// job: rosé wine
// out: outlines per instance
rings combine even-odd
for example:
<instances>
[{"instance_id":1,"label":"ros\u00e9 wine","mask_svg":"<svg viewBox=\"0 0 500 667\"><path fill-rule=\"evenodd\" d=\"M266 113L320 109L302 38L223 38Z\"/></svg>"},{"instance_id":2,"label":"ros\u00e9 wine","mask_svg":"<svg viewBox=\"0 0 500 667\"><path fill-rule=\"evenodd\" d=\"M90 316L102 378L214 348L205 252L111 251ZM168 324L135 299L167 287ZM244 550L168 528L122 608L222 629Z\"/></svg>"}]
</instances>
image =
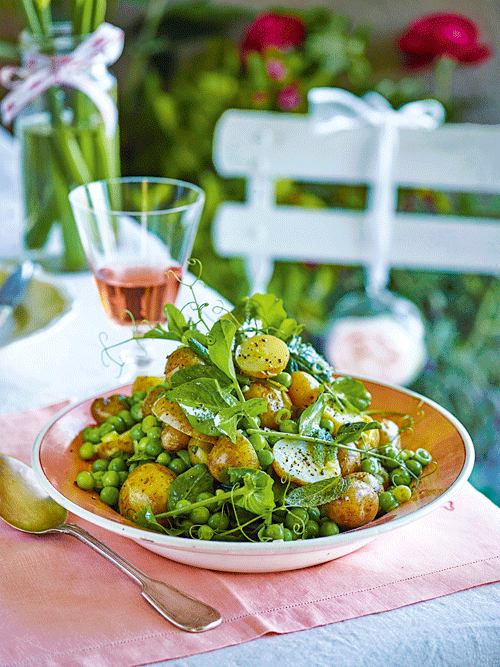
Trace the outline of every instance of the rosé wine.
<instances>
[{"instance_id":1,"label":"ros\u00e9 wine","mask_svg":"<svg viewBox=\"0 0 500 667\"><path fill-rule=\"evenodd\" d=\"M131 267L104 267L95 272L95 278L105 311L112 320L121 325L128 325L145 321L152 324L159 322L165 322L165 316L163 311L165 304L175 302L179 289L182 270L180 266L173 266L165 269L156 267L141 266Z\"/></svg>"}]
</instances>

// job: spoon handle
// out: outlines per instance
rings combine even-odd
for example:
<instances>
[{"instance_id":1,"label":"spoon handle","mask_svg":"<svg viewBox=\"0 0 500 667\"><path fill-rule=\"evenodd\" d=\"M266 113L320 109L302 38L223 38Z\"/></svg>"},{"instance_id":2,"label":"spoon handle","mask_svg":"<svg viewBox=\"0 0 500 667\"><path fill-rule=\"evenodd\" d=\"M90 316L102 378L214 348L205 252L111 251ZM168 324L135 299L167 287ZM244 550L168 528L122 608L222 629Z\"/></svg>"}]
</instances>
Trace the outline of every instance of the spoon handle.
<instances>
[{"instance_id":1,"label":"spoon handle","mask_svg":"<svg viewBox=\"0 0 500 667\"><path fill-rule=\"evenodd\" d=\"M191 632L201 632L215 627L220 624L222 617L216 609L196 599L163 582L152 579L98 539L76 524L64 523L56 531L61 532L74 536L92 548L114 564L141 586L141 592L144 598L162 615L174 625L183 630Z\"/></svg>"}]
</instances>

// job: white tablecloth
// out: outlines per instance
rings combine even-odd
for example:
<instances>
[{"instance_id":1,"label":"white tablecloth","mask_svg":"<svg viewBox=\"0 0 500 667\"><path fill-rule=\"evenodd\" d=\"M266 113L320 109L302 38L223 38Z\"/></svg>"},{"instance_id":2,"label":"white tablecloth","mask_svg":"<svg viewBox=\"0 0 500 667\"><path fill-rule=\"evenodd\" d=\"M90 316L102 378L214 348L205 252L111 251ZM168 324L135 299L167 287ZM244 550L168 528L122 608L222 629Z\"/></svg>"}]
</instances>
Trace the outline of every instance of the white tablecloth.
<instances>
[{"instance_id":1,"label":"white tablecloth","mask_svg":"<svg viewBox=\"0 0 500 667\"><path fill-rule=\"evenodd\" d=\"M401 667L500 667L500 583L477 588L395 610L288 635L268 637L209 653L160 663L163 667L219 667L252 666L269 667L286 663L299 667ZM68 399L79 400L95 393L124 383L117 366L103 364L101 359L102 347L99 338L100 332L108 332L110 342L120 342L127 336L125 331L110 324L102 309L93 280L87 273L60 278L62 284L74 298L73 309L59 321L38 334L0 348L0 414L38 407ZM221 299L215 292L198 284L196 289L199 299L215 305ZM174 344L158 340L158 373L162 370L164 359ZM190 299L189 292L183 289L180 296L181 304Z\"/></svg>"}]
</instances>

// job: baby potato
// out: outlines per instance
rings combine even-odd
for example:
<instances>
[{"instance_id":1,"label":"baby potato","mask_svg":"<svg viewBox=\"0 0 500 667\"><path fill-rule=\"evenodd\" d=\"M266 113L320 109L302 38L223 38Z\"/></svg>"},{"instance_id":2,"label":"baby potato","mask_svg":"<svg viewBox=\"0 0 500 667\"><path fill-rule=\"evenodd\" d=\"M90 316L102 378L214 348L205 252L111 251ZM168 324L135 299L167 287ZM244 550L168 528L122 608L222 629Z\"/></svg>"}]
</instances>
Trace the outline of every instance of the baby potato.
<instances>
[{"instance_id":1,"label":"baby potato","mask_svg":"<svg viewBox=\"0 0 500 667\"><path fill-rule=\"evenodd\" d=\"M376 517L379 507L378 494L372 486L362 479L357 478L352 475L346 476L350 481L349 487L344 494L337 499L323 505L324 510L329 519L335 522L341 530L348 530L360 527L370 522Z\"/></svg>"},{"instance_id":2,"label":"baby potato","mask_svg":"<svg viewBox=\"0 0 500 667\"><path fill-rule=\"evenodd\" d=\"M379 481L375 475L366 472L358 471L348 475L349 479L359 479L367 483L378 493L382 492L384 489L383 483Z\"/></svg>"},{"instance_id":3,"label":"baby potato","mask_svg":"<svg viewBox=\"0 0 500 667\"><path fill-rule=\"evenodd\" d=\"M136 468L130 473L120 489L118 504L120 514L131 519L135 513L150 505L155 514L167 511L167 498L170 485L177 476L171 470L158 463L144 463Z\"/></svg>"},{"instance_id":4,"label":"baby potato","mask_svg":"<svg viewBox=\"0 0 500 667\"><path fill-rule=\"evenodd\" d=\"M98 456L103 459L107 459L120 452L131 454L134 452L134 446L130 431L126 431L125 433L119 434L112 432L104 436L98 445L97 450Z\"/></svg>"},{"instance_id":5,"label":"baby potato","mask_svg":"<svg viewBox=\"0 0 500 667\"><path fill-rule=\"evenodd\" d=\"M152 388L148 393L142 404L141 410L144 417L153 414L152 410L155 403L161 394L165 391L165 387L163 385L159 385Z\"/></svg>"},{"instance_id":6,"label":"baby potato","mask_svg":"<svg viewBox=\"0 0 500 667\"><path fill-rule=\"evenodd\" d=\"M259 382L253 382L243 393L247 400L254 398L261 398L265 399L267 406L267 410L259 415L261 427L274 430L278 430L279 426L275 419L279 411L285 408L290 410L292 405L287 393L277 387L272 386Z\"/></svg>"},{"instance_id":7,"label":"baby potato","mask_svg":"<svg viewBox=\"0 0 500 667\"><path fill-rule=\"evenodd\" d=\"M337 453L337 457L341 472L342 476L344 477L352 473L358 472L360 468L361 458L361 452L359 451L347 450L339 447Z\"/></svg>"},{"instance_id":8,"label":"baby potato","mask_svg":"<svg viewBox=\"0 0 500 667\"><path fill-rule=\"evenodd\" d=\"M191 437L169 425L170 424L165 424L162 430L161 437L161 443L164 449L168 451L175 452L185 448Z\"/></svg>"},{"instance_id":9,"label":"baby potato","mask_svg":"<svg viewBox=\"0 0 500 667\"><path fill-rule=\"evenodd\" d=\"M245 437L241 431L237 431L236 444L224 436L219 438L209 453L207 465L210 473L218 480L220 480L220 474L224 469L232 467L243 467L257 469L261 468L257 455L253 446L249 440Z\"/></svg>"},{"instance_id":10,"label":"baby potato","mask_svg":"<svg viewBox=\"0 0 500 667\"><path fill-rule=\"evenodd\" d=\"M190 438L188 442L187 449L189 456L191 462L193 466L200 463L208 465L208 456L213 446L213 445L197 438Z\"/></svg>"},{"instance_id":11,"label":"baby potato","mask_svg":"<svg viewBox=\"0 0 500 667\"><path fill-rule=\"evenodd\" d=\"M394 422L384 417L380 422L382 428L380 429L379 434L379 444L384 445L389 444L398 448L401 448L401 442L398 425Z\"/></svg>"},{"instance_id":12,"label":"baby potato","mask_svg":"<svg viewBox=\"0 0 500 667\"><path fill-rule=\"evenodd\" d=\"M105 422L109 417L118 415L120 411L127 409L127 405L123 400L123 396L117 394L109 397L98 397L92 402L91 409L91 413L96 423L101 424Z\"/></svg>"},{"instance_id":13,"label":"baby potato","mask_svg":"<svg viewBox=\"0 0 500 667\"><path fill-rule=\"evenodd\" d=\"M133 383L132 392L141 391L146 391L150 388L164 383L164 377L160 376L138 376Z\"/></svg>"},{"instance_id":14,"label":"baby potato","mask_svg":"<svg viewBox=\"0 0 500 667\"><path fill-rule=\"evenodd\" d=\"M292 382L288 390L288 392L293 405L301 409L304 409L316 401L320 384L312 375L304 371L295 371L291 373Z\"/></svg>"},{"instance_id":15,"label":"baby potato","mask_svg":"<svg viewBox=\"0 0 500 667\"><path fill-rule=\"evenodd\" d=\"M204 365L203 360L190 348L186 346L180 346L167 357L167 363L165 369L165 377L169 385L170 383L170 379L173 374L180 369L185 368L191 365Z\"/></svg>"},{"instance_id":16,"label":"baby potato","mask_svg":"<svg viewBox=\"0 0 500 667\"><path fill-rule=\"evenodd\" d=\"M165 397L161 396L155 403L153 407L153 413L158 419L190 437L198 438L213 444L217 441L217 437L204 434L199 432L192 426L182 410L179 404L171 401L167 401Z\"/></svg>"},{"instance_id":17,"label":"baby potato","mask_svg":"<svg viewBox=\"0 0 500 667\"><path fill-rule=\"evenodd\" d=\"M236 356L236 362L242 373L250 377L261 379L270 378L279 374L285 369L289 359L289 351L285 342L275 336L267 334L259 334L246 339L240 346Z\"/></svg>"}]
</instances>

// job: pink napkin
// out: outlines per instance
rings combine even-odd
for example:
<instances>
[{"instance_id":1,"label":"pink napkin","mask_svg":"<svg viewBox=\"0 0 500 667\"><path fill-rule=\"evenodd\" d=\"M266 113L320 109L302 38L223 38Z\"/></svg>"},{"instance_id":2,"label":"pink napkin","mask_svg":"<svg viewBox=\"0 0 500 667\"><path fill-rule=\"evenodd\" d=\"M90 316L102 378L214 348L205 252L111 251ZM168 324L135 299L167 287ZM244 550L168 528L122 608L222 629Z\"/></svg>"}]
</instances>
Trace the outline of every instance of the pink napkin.
<instances>
[{"instance_id":1,"label":"pink napkin","mask_svg":"<svg viewBox=\"0 0 500 667\"><path fill-rule=\"evenodd\" d=\"M251 575L210 572L169 561L120 536L109 533L71 517L152 577L164 580L217 606L225 617L221 626L203 634L188 634L173 627L142 599L138 586L92 550L69 536L34 537L17 532L2 523L0 530L0 666L5 667L89 667L129 667L191 655L248 641L269 633L286 633L389 610L500 580L500 510L468 484L442 508L415 523L379 537L360 550L329 563L293 572ZM28 462L34 435L64 404L0 418L1 450Z\"/></svg>"}]
</instances>

